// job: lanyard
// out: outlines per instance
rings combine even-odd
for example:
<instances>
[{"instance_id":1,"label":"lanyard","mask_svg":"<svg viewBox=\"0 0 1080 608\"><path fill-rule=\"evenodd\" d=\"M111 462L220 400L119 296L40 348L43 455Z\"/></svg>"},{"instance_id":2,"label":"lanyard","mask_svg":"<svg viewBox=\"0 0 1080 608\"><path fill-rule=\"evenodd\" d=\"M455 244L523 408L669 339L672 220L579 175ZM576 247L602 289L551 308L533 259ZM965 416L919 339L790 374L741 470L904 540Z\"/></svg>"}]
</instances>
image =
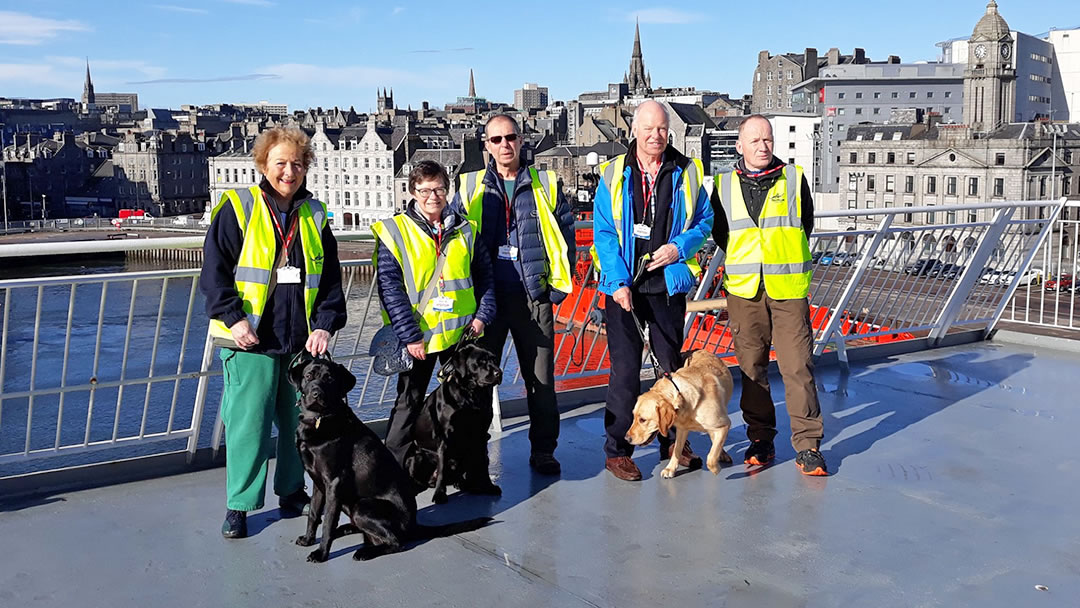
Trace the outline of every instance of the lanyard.
<instances>
[{"instance_id":1,"label":"lanyard","mask_svg":"<svg viewBox=\"0 0 1080 608\"><path fill-rule=\"evenodd\" d=\"M655 176L648 173L639 159L637 159L639 170L642 176L642 192L644 200L644 204L642 216L642 222L651 226L652 222L649 213L650 203L655 202ZM659 174L659 166L656 173ZM663 161L661 158L661 165Z\"/></svg>"},{"instance_id":2,"label":"lanyard","mask_svg":"<svg viewBox=\"0 0 1080 608\"><path fill-rule=\"evenodd\" d=\"M442 221L436 222L436 266L438 266L438 261L442 251L443 225ZM445 282L442 276L442 272L441 271L439 277L437 277L438 285L438 290L441 296L444 290Z\"/></svg>"},{"instance_id":3,"label":"lanyard","mask_svg":"<svg viewBox=\"0 0 1080 608\"><path fill-rule=\"evenodd\" d=\"M500 189L503 195L505 203L506 221L506 243L509 247L511 240L510 242L511 208L511 202L509 196L506 192L505 185Z\"/></svg>"},{"instance_id":4,"label":"lanyard","mask_svg":"<svg viewBox=\"0 0 1080 608\"><path fill-rule=\"evenodd\" d=\"M264 192L264 201L267 205L275 229L277 233L281 238L284 245L284 249L287 253L291 244L295 236L298 223L298 214L293 216L287 235L283 230L279 220L277 211L266 197Z\"/></svg>"}]
</instances>

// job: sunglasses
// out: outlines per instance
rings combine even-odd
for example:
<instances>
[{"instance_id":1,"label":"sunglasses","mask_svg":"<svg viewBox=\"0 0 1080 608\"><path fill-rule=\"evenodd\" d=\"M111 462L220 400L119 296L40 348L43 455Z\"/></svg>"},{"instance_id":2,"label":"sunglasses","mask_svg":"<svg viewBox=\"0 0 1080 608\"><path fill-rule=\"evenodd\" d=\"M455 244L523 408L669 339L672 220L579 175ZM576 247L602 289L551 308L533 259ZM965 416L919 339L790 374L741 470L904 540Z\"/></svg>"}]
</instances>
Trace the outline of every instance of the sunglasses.
<instances>
[{"instance_id":1,"label":"sunglasses","mask_svg":"<svg viewBox=\"0 0 1080 608\"><path fill-rule=\"evenodd\" d=\"M518 140L520 134L512 133L504 136L497 135L488 137L486 140L494 145L500 145L505 137L506 142L512 143Z\"/></svg>"}]
</instances>

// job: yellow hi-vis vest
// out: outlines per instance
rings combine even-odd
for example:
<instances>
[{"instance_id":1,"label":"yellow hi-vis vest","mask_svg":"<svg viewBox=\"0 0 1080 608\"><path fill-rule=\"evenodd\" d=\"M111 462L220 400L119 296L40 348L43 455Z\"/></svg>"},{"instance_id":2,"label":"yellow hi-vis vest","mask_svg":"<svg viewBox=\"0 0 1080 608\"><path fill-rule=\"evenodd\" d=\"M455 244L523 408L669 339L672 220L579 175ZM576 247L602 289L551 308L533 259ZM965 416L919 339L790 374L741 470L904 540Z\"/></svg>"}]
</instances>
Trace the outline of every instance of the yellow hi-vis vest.
<instances>
[{"instance_id":1,"label":"yellow hi-vis vest","mask_svg":"<svg viewBox=\"0 0 1080 608\"><path fill-rule=\"evenodd\" d=\"M573 287L568 254L568 245L563 236L554 214L557 202L557 176L553 170L539 172L531 166L529 170L534 200L537 206L537 215L542 239L548 260L548 285L555 290L568 294L572 292ZM487 169L460 175L458 188L465 208L467 217L476 227L477 235L482 231L482 201L486 188L484 182Z\"/></svg>"},{"instance_id":2,"label":"yellow hi-vis vest","mask_svg":"<svg viewBox=\"0 0 1080 608\"><path fill-rule=\"evenodd\" d=\"M231 204L243 238L243 244L234 274L235 287L243 302L243 310L254 331L258 328L267 301L268 289L277 256L276 233L267 203L259 186L253 186L247 189L227 190L211 213L211 222L225 204ZM299 209L298 231L302 245L305 263L304 303L308 330L311 333L311 322L324 264L324 253L321 236L327 222L326 205L312 198L303 202ZM221 320L210 320L210 332L213 337L232 340L231 332Z\"/></svg>"},{"instance_id":3,"label":"yellow hi-vis vest","mask_svg":"<svg viewBox=\"0 0 1080 608\"><path fill-rule=\"evenodd\" d=\"M599 165L598 171L609 191L611 198L613 223L616 230L618 242L623 244L623 212L624 176L626 155L624 154ZM697 194L704 178L703 165L701 159L691 158L692 163L683 171L682 187L684 199L684 232L690 228L694 216ZM693 255L685 263L696 278L703 272L697 260ZM590 250L594 266L597 271L602 271L594 244ZM631 266L631 275L635 271Z\"/></svg>"},{"instance_id":4,"label":"yellow hi-vis vest","mask_svg":"<svg viewBox=\"0 0 1080 608\"><path fill-rule=\"evenodd\" d=\"M440 277L433 277L437 259L436 242L415 221L402 213L372 225L372 232L394 257L402 268L405 287L422 332L426 353L440 352L456 345L477 311L477 306L471 273L474 239L471 222L463 222L461 227L444 246L444 253L447 257ZM422 312L417 310L419 301L431 280L441 280L441 284ZM435 311L435 299L439 296L449 297L453 304L448 311ZM382 315L384 326L391 322L384 310Z\"/></svg>"},{"instance_id":5,"label":"yellow hi-vis vest","mask_svg":"<svg viewBox=\"0 0 1080 608\"><path fill-rule=\"evenodd\" d=\"M803 168L788 164L768 192L757 223L751 218L743 197L740 179L734 171L721 173L717 187L720 191L723 208L728 220L729 234L725 264L725 287L730 294L746 299L755 298L763 275L767 295L775 300L800 299L808 296L812 272L812 264L808 241L801 222L801 186L803 178Z\"/></svg>"}]
</instances>

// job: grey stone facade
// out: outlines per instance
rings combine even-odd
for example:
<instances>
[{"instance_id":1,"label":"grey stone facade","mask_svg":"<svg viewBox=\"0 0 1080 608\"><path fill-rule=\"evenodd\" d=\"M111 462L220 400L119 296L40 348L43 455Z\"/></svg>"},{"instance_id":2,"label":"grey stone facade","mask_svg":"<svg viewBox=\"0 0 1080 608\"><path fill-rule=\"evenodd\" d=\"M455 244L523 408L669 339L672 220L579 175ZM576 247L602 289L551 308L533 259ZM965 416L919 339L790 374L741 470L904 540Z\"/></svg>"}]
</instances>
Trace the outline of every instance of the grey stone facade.
<instances>
[{"instance_id":1,"label":"grey stone facade","mask_svg":"<svg viewBox=\"0 0 1080 608\"><path fill-rule=\"evenodd\" d=\"M208 157L205 145L188 134L151 131L143 133L130 133L114 148L113 159L118 187L117 200L120 208L144 209L156 215L170 215L203 211L208 197Z\"/></svg>"}]
</instances>

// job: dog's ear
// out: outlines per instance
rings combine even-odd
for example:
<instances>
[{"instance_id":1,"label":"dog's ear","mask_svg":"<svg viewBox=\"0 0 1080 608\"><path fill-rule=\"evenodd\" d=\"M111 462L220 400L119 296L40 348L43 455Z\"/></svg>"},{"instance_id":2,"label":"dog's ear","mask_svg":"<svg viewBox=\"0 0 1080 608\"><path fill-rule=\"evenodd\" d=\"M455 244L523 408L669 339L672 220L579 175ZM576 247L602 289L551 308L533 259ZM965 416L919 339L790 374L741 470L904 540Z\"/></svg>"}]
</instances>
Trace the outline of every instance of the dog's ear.
<instances>
[{"instance_id":1,"label":"dog's ear","mask_svg":"<svg viewBox=\"0 0 1080 608\"><path fill-rule=\"evenodd\" d=\"M305 357L303 352L294 357L290 363L288 370L288 377L290 382L297 390L301 389L304 371L308 364L313 360L309 357Z\"/></svg>"},{"instance_id":2,"label":"dog's ear","mask_svg":"<svg viewBox=\"0 0 1080 608\"><path fill-rule=\"evenodd\" d=\"M356 377L347 367L339 363L333 363L337 380L340 383L343 395L347 394L356 386Z\"/></svg>"},{"instance_id":3,"label":"dog's ear","mask_svg":"<svg viewBox=\"0 0 1080 608\"><path fill-rule=\"evenodd\" d=\"M656 408L659 427L658 432L665 436L674 424L676 414L676 410L672 402L665 398L657 400L657 404Z\"/></svg>"}]
</instances>

